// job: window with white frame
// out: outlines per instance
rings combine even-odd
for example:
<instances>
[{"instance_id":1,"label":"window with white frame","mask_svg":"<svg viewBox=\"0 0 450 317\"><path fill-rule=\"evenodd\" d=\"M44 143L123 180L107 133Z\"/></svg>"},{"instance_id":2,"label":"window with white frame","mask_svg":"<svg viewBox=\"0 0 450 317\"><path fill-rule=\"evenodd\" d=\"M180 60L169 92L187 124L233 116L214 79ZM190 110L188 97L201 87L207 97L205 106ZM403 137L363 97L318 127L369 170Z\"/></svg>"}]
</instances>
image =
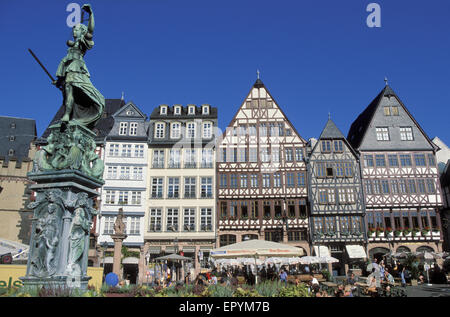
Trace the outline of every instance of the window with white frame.
<instances>
[{"instance_id":1,"label":"window with white frame","mask_svg":"<svg viewBox=\"0 0 450 317\"><path fill-rule=\"evenodd\" d=\"M262 163L263 162L269 162L270 160L269 149L267 148L261 148L260 155Z\"/></svg>"},{"instance_id":2,"label":"window with white frame","mask_svg":"<svg viewBox=\"0 0 450 317\"><path fill-rule=\"evenodd\" d=\"M107 178L110 179L117 179L117 166L108 166L107 171Z\"/></svg>"},{"instance_id":3,"label":"window with white frame","mask_svg":"<svg viewBox=\"0 0 450 317\"><path fill-rule=\"evenodd\" d=\"M144 145L142 145L136 144L135 147L135 157L142 158L144 157Z\"/></svg>"},{"instance_id":4,"label":"window with white frame","mask_svg":"<svg viewBox=\"0 0 450 317\"><path fill-rule=\"evenodd\" d=\"M141 191L132 191L131 194L131 204L134 205L141 205Z\"/></svg>"},{"instance_id":5,"label":"window with white frame","mask_svg":"<svg viewBox=\"0 0 450 317\"><path fill-rule=\"evenodd\" d=\"M169 152L169 168L180 168L180 160L181 154L180 156L181 150L179 149L170 149Z\"/></svg>"},{"instance_id":6,"label":"window with white frame","mask_svg":"<svg viewBox=\"0 0 450 317\"><path fill-rule=\"evenodd\" d=\"M177 122L173 122L175 123L171 123L171 130L170 135L172 139L177 139L181 137L181 123Z\"/></svg>"},{"instance_id":7,"label":"window with white frame","mask_svg":"<svg viewBox=\"0 0 450 317\"><path fill-rule=\"evenodd\" d=\"M196 134L196 124L193 122L188 122L186 126L186 137L189 138L195 138Z\"/></svg>"},{"instance_id":8,"label":"window with white frame","mask_svg":"<svg viewBox=\"0 0 450 317\"><path fill-rule=\"evenodd\" d=\"M276 187L281 187L281 177L280 173L274 173L273 176L273 180L274 182L273 186Z\"/></svg>"},{"instance_id":9,"label":"window with white frame","mask_svg":"<svg viewBox=\"0 0 450 317\"><path fill-rule=\"evenodd\" d=\"M212 177L201 177L201 198L211 198L213 197L212 184Z\"/></svg>"},{"instance_id":10,"label":"window with white frame","mask_svg":"<svg viewBox=\"0 0 450 317\"><path fill-rule=\"evenodd\" d=\"M180 115L181 113L181 107L179 106L175 106L174 109L174 114L176 115Z\"/></svg>"},{"instance_id":11,"label":"window with white frame","mask_svg":"<svg viewBox=\"0 0 450 317\"><path fill-rule=\"evenodd\" d=\"M238 162L247 162L247 149L245 148L239 148L237 149L238 155Z\"/></svg>"},{"instance_id":12,"label":"window with white frame","mask_svg":"<svg viewBox=\"0 0 450 317\"><path fill-rule=\"evenodd\" d=\"M161 106L160 109L160 114L162 115L166 115L167 113L167 106Z\"/></svg>"},{"instance_id":13,"label":"window with white frame","mask_svg":"<svg viewBox=\"0 0 450 317\"><path fill-rule=\"evenodd\" d=\"M119 144L110 144L109 147L109 156L119 156Z\"/></svg>"},{"instance_id":14,"label":"window with white frame","mask_svg":"<svg viewBox=\"0 0 450 317\"><path fill-rule=\"evenodd\" d=\"M103 219L104 219L104 223L103 234L106 235L114 234L114 227L115 217L111 216L104 216Z\"/></svg>"},{"instance_id":15,"label":"window with white frame","mask_svg":"<svg viewBox=\"0 0 450 317\"><path fill-rule=\"evenodd\" d=\"M270 174L265 174L267 173L263 174L262 173L262 178L263 182L262 186L265 188L267 188L271 187L270 184Z\"/></svg>"},{"instance_id":16,"label":"window with white frame","mask_svg":"<svg viewBox=\"0 0 450 317\"><path fill-rule=\"evenodd\" d=\"M249 150L249 162L257 162L257 148L250 147Z\"/></svg>"},{"instance_id":17,"label":"window with white frame","mask_svg":"<svg viewBox=\"0 0 450 317\"><path fill-rule=\"evenodd\" d=\"M120 169L120 179L130 179L130 166L121 166Z\"/></svg>"},{"instance_id":18,"label":"window with white frame","mask_svg":"<svg viewBox=\"0 0 450 317\"><path fill-rule=\"evenodd\" d=\"M203 105L202 108L202 114L204 115L208 115L210 111L209 112L210 108L209 105Z\"/></svg>"},{"instance_id":19,"label":"window with white frame","mask_svg":"<svg viewBox=\"0 0 450 317\"><path fill-rule=\"evenodd\" d=\"M149 226L149 231L152 232L160 232L162 228L162 209L160 208L152 208L150 209Z\"/></svg>"},{"instance_id":20,"label":"window with white frame","mask_svg":"<svg viewBox=\"0 0 450 317\"><path fill-rule=\"evenodd\" d=\"M301 148L295 148L295 158L297 162L299 162L303 161L303 149Z\"/></svg>"},{"instance_id":21,"label":"window with white frame","mask_svg":"<svg viewBox=\"0 0 450 317\"><path fill-rule=\"evenodd\" d=\"M118 202L119 205L128 205L128 191L119 191Z\"/></svg>"},{"instance_id":22,"label":"window with white frame","mask_svg":"<svg viewBox=\"0 0 450 317\"><path fill-rule=\"evenodd\" d=\"M163 196L163 178L161 177L154 177L156 178L152 178L151 193L151 197L154 198L162 198Z\"/></svg>"},{"instance_id":23,"label":"window with white frame","mask_svg":"<svg viewBox=\"0 0 450 317\"><path fill-rule=\"evenodd\" d=\"M189 106L188 109L188 114L190 115L194 115L195 113L195 106Z\"/></svg>"},{"instance_id":24,"label":"window with white frame","mask_svg":"<svg viewBox=\"0 0 450 317\"><path fill-rule=\"evenodd\" d=\"M212 208L201 208L200 231L211 231L212 229Z\"/></svg>"},{"instance_id":25,"label":"window with white frame","mask_svg":"<svg viewBox=\"0 0 450 317\"><path fill-rule=\"evenodd\" d=\"M400 135L401 141L413 141L414 139L413 134L412 127L400 127Z\"/></svg>"},{"instance_id":26,"label":"window with white frame","mask_svg":"<svg viewBox=\"0 0 450 317\"><path fill-rule=\"evenodd\" d=\"M164 168L164 162L165 164L164 155L164 150L155 150L154 149L153 154L152 168Z\"/></svg>"},{"instance_id":27,"label":"window with white frame","mask_svg":"<svg viewBox=\"0 0 450 317\"><path fill-rule=\"evenodd\" d=\"M137 135L137 131L138 123L134 122L131 122L130 124L130 128L129 135Z\"/></svg>"},{"instance_id":28,"label":"window with white frame","mask_svg":"<svg viewBox=\"0 0 450 317\"><path fill-rule=\"evenodd\" d=\"M128 123L126 122L121 122L120 124L119 131L119 135L127 135Z\"/></svg>"},{"instance_id":29,"label":"window with white frame","mask_svg":"<svg viewBox=\"0 0 450 317\"><path fill-rule=\"evenodd\" d=\"M185 149L184 158L184 167L187 168L196 168L196 150L194 149Z\"/></svg>"},{"instance_id":30,"label":"window with white frame","mask_svg":"<svg viewBox=\"0 0 450 317\"><path fill-rule=\"evenodd\" d=\"M388 127L376 127L376 135L377 141L389 141L390 139L389 135L389 131Z\"/></svg>"},{"instance_id":31,"label":"window with white frame","mask_svg":"<svg viewBox=\"0 0 450 317\"><path fill-rule=\"evenodd\" d=\"M132 147L132 145L130 144L122 144L122 152L121 156L124 157L131 157Z\"/></svg>"},{"instance_id":32,"label":"window with white frame","mask_svg":"<svg viewBox=\"0 0 450 317\"><path fill-rule=\"evenodd\" d=\"M158 139L164 138L165 133L165 124L161 122L157 122L159 123L155 123L155 132L154 137Z\"/></svg>"},{"instance_id":33,"label":"window with white frame","mask_svg":"<svg viewBox=\"0 0 450 317\"><path fill-rule=\"evenodd\" d=\"M168 198L179 198L179 191L180 181L179 177L169 177L168 180Z\"/></svg>"},{"instance_id":34,"label":"window with white frame","mask_svg":"<svg viewBox=\"0 0 450 317\"><path fill-rule=\"evenodd\" d=\"M184 180L184 198L196 198L196 178L194 177L185 177Z\"/></svg>"},{"instance_id":35,"label":"window with white frame","mask_svg":"<svg viewBox=\"0 0 450 317\"><path fill-rule=\"evenodd\" d=\"M167 217L166 221L167 225L166 227L166 231L178 231L179 218L178 209L179 208L168 208L167 211Z\"/></svg>"},{"instance_id":36,"label":"window with white frame","mask_svg":"<svg viewBox=\"0 0 450 317\"><path fill-rule=\"evenodd\" d=\"M212 149L202 149L202 160L201 167L204 168L211 168L213 167L212 158L213 154Z\"/></svg>"},{"instance_id":37,"label":"window with white frame","mask_svg":"<svg viewBox=\"0 0 450 317\"><path fill-rule=\"evenodd\" d=\"M143 178L143 167L135 167L137 166L133 167L133 179L136 180L142 180Z\"/></svg>"},{"instance_id":38,"label":"window with white frame","mask_svg":"<svg viewBox=\"0 0 450 317\"><path fill-rule=\"evenodd\" d=\"M184 231L195 231L195 208L184 208L184 225L183 227Z\"/></svg>"},{"instance_id":39,"label":"window with white frame","mask_svg":"<svg viewBox=\"0 0 450 317\"><path fill-rule=\"evenodd\" d=\"M139 235L140 233L140 221L141 217L131 216L132 217L127 217L127 220L128 226L126 226L127 228L127 234L132 235Z\"/></svg>"},{"instance_id":40,"label":"window with white frame","mask_svg":"<svg viewBox=\"0 0 450 317\"><path fill-rule=\"evenodd\" d=\"M258 187L258 175L256 174L251 174L250 177L250 185L253 189L254 188Z\"/></svg>"},{"instance_id":41,"label":"window with white frame","mask_svg":"<svg viewBox=\"0 0 450 317\"><path fill-rule=\"evenodd\" d=\"M280 149L277 147L273 147L271 152L272 156L272 162L277 163L281 162L280 161Z\"/></svg>"},{"instance_id":42,"label":"window with white frame","mask_svg":"<svg viewBox=\"0 0 450 317\"><path fill-rule=\"evenodd\" d=\"M115 191L111 190L106 190L105 201L106 204L115 204Z\"/></svg>"},{"instance_id":43,"label":"window with white frame","mask_svg":"<svg viewBox=\"0 0 450 317\"><path fill-rule=\"evenodd\" d=\"M206 122L204 123L203 124L203 132L202 137L205 138L211 138L212 136L212 123L210 122Z\"/></svg>"},{"instance_id":44,"label":"window with white frame","mask_svg":"<svg viewBox=\"0 0 450 317\"><path fill-rule=\"evenodd\" d=\"M243 188L247 188L248 186L248 178L247 174L241 174L240 177L240 187Z\"/></svg>"}]
</instances>

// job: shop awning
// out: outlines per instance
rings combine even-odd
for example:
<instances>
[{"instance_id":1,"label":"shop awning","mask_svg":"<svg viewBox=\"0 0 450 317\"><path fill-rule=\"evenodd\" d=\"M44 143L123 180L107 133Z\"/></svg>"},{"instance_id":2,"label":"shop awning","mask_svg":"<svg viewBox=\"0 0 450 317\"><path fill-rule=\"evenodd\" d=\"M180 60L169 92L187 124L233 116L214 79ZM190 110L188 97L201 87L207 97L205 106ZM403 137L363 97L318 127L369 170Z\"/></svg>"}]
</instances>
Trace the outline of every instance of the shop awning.
<instances>
[{"instance_id":1,"label":"shop awning","mask_svg":"<svg viewBox=\"0 0 450 317\"><path fill-rule=\"evenodd\" d=\"M314 252L316 256L324 257L328 256L331 257L331 255L328 247L326 246L314 246Z\"/></svg>"},{"instance_id":2,"label":"shop awning","mask_svg":"<svg viewBox=\"0 0 450 317\"><path fill-rule=\"evenodd\" d=\"M186 253L195 253L196 249L196 247L194 246L183 246L182 251Z\"/></svg>"},{"instance_id":3,"label":"shop awning","mask_svg":"<svg viewBox=\"0 0 450 317\"><path fill-rule=\"evenodd\" d=\"M366 252L365 251L363 247L359 245L346 245L346 247L347 253L350 259L363 259L367 258Z\"/></svg>"},{"instance_id":4,"label":"shop awning","mask_svg":"<svg viewBox=\"0 0 450 317\"><path fill-rule=\"evenodd\" d=\"M161 252L161 247L159 246L150 246L148 250L148 253L151 254L160 254Z\"/></svg>"},{"instance_id":5,"label":"shop awning","mask_svg":"<svg viewBox=\"0 0 450 317\"><path fill-rule=\"evenodd\" d=\"M139 264L139 258L133 257L127 257L122 260L122 264Z\"/></svg>"}]
</instances>

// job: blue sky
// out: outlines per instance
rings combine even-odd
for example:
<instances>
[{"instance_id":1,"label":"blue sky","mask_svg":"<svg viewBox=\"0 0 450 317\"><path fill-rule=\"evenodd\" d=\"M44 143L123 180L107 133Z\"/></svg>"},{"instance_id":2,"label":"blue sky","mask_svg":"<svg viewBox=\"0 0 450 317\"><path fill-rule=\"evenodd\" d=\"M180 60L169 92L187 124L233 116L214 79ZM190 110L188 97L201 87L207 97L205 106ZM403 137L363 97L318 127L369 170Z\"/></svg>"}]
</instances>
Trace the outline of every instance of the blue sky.
<instances>
[{"instance_id":1,"label":"blue sky","mask_svg":"<svg viewBox=\"0 0 450 317\"><path fill-rule=\"evenodd\" d=\"M411 1L397 0L381 1L345 0L292 1L254 0L93 0L92 5L96 17L95 46L85 57L93 83L106 98L120 98L123 90L126 101L133 100L147 115L159 104L197 104L208 103L219 108L219 125L222 129L227 126L256 79L256 69L261 70L261 79L299 132L305 138L318 137L326 122L329 114L346 136L351 124L383 87L385 75L389 83L431 138L437 136L450 145L448 128L450 91L450 0ZM53 75L67 48L65 43L70 37L70 30L66 23L66 5L76 1L47 0L39 1L3 0L0 15L0 32L3 47L0 51L1 87L1 115L35 118L39 136L48 124L61 104L63 98L26 50L31 47ZM366 7L371 1L381 5L381 28L368 28Z\"/></svg>"}]
</instances>

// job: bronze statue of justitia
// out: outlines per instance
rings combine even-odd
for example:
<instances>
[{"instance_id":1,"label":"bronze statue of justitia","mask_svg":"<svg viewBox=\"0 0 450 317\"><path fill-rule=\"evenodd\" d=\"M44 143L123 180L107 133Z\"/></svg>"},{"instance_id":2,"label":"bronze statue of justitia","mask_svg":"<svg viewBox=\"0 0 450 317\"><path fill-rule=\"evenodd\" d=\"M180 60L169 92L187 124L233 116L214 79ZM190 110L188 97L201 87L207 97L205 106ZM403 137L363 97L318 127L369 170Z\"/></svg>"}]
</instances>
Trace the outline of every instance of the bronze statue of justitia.
<instances>
[{"instance_id":1,"label":"bronze statue of justitia","mask_svg":"<svg viewBox=\"0 0 450 317\"><path fill-rule=\"evenodd\" d=\"M78 123L91 129L95 126L96 122L100 119L105 107L105 98L93 85L90 80L90 75L83 58L87 51L93 47L94 15L90 4L85 4L81 9L89 14L89 21L87 26L81 23L74 26L72 32L74 40L67 41L68 49L67 55L61 60L56 73L57 79L52 83L62 90L64 99L65 112L61 120L64 123L74 120Z\"/></svg>"}]
</instances>

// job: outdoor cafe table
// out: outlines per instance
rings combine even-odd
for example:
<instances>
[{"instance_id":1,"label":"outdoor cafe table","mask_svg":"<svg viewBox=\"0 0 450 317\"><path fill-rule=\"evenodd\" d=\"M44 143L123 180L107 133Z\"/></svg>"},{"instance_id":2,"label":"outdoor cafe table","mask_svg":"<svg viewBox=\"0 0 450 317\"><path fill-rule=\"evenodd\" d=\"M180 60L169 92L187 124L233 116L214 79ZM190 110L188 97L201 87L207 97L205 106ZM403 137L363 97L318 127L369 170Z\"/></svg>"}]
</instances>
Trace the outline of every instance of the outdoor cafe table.
<instances>
[{"instance_id":1,"label":"outdoor cafe table","mask_svg":"<svg viewBox=\"0 0 450 317\"><path fill-rule=\"evenodd\" d=\"M330 282L321 282L320 284L322 285L324 290L328 293L330 294L330 292L334 290L338 285L334 283Z\"/></svg>"}]
</instances>

